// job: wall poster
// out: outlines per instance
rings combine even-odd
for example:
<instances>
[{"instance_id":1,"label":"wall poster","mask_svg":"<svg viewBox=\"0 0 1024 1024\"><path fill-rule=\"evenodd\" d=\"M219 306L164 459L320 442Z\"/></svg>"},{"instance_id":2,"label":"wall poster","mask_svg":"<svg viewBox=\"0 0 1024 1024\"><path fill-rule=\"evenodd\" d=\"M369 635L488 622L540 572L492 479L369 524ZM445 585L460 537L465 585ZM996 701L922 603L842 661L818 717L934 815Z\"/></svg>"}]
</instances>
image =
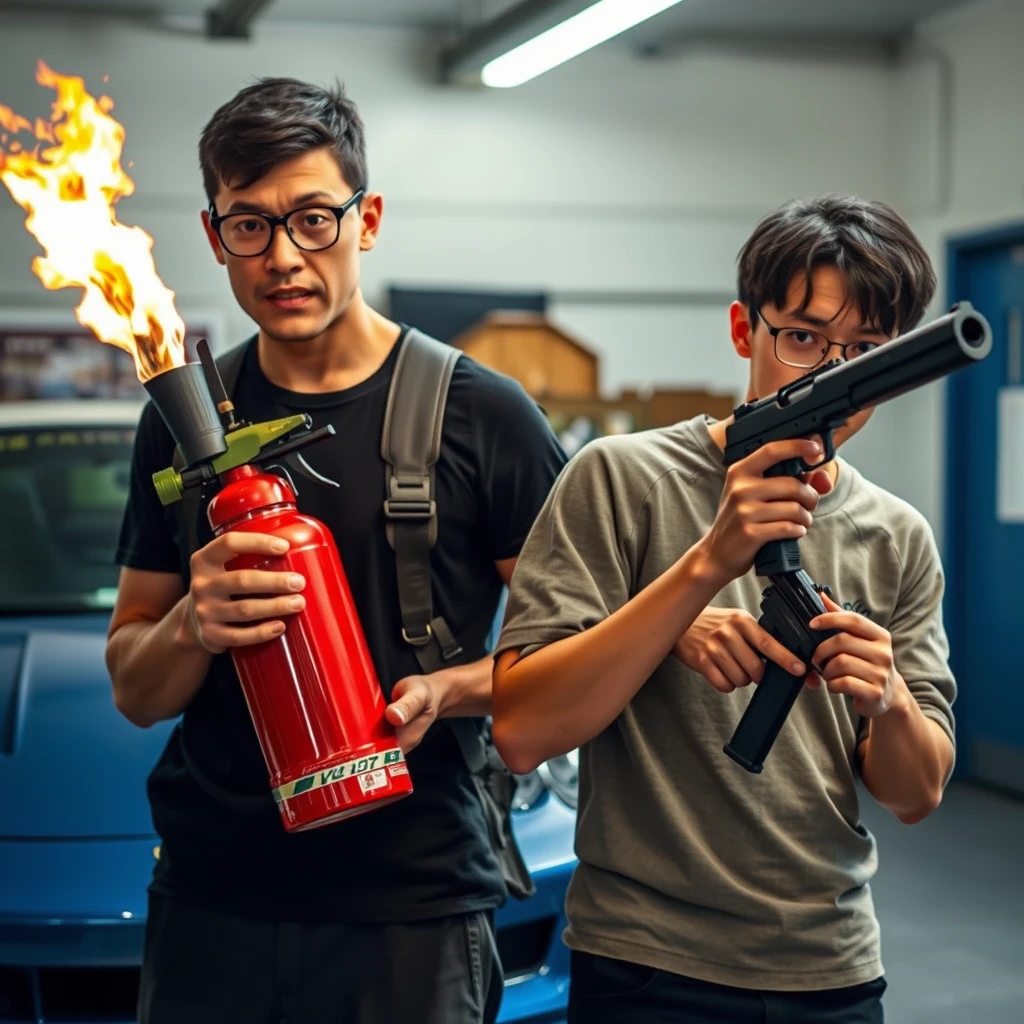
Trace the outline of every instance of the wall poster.
<instances>
[{"instance_id":1,"label":"wall poster","mask_svg":"<svg viewBox=\"0 0 1024 1024\"><path fill-rule=\"evenodd\" d=\"M128 353L113 345L100 342L90 330L79 323L72 312L13 309L0 306L0 402L42 399L93 399L144 398L145 392L137 377L134 361ZM200 337L207 337L213 352L218 352L222 326L220 315L206 311L180 312L188 328L185 348L190 349Z\"/></svg>"}]
</instances>

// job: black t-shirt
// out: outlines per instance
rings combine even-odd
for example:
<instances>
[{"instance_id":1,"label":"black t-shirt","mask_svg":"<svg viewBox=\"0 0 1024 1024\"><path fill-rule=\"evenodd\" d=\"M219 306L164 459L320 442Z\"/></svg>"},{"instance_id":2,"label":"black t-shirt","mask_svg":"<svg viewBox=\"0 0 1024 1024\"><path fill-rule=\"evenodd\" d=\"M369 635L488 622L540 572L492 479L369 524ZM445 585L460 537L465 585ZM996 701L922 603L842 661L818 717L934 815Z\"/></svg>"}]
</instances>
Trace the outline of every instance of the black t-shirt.
<instances>
[{"instance_id":1,"label":"black t-shirt","mask_svg":"<svg viewBox=\"0 0 1024 1024\"><path fill-rule=\"evenodd\" d=\"M210 671L176 728L147 782L153 817L162 846L152 885L154 891L222 911L281 920L386 921L413 920L499 906L506 895L490 845L482 810L450 728L438 721L407 759L415 793L393 805L306 833L286 834L269 791L268 773L230 656L215 656ZM443 615L464 650L461 663L482 658L503 586L493 563L516 555L566 458L544 416L518 383L463 356L456 364L449 391L436 476L438 534L431 556L435 610ZM339 489L296 476L299 509L325 522L336 541L385 696L400 678L421 672L413 651L402 639L395 559L384 529L385 465L380 453L385 401L404 332L381 368L364 382L338 393L300 394L273 386L261 371L255 342L248 346L233 397L240 416L253 422L307 412L315 428L331 423L337 434L303 450L304 458L316 472L340 484ZM190 574L182 552L180 509L160 505L151 475L172 462L175 443L152 403L143 408L135 444L130 491L116 561L134 569Z\"/></svg>"}]
</instances>

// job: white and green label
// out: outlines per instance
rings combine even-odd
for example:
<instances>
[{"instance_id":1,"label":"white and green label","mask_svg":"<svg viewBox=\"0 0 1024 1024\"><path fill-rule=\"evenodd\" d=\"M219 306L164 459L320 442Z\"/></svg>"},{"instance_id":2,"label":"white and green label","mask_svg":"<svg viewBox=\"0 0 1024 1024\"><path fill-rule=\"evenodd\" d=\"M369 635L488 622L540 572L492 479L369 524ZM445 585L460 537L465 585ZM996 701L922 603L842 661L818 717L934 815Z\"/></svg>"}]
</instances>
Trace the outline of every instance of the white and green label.
<instances>
[{"instance_id":1,"label":"white and green label","mask_svg":"<svg viewBox=\"0 0 1024 1024\"><path fill-rule=\"evenodd\" d=\"M404 764L404 755L399 747L332 766L283 784L273 791L274 801L281 803L295 796L327 786L389 766Z\"/></svg>"}]
</instances>

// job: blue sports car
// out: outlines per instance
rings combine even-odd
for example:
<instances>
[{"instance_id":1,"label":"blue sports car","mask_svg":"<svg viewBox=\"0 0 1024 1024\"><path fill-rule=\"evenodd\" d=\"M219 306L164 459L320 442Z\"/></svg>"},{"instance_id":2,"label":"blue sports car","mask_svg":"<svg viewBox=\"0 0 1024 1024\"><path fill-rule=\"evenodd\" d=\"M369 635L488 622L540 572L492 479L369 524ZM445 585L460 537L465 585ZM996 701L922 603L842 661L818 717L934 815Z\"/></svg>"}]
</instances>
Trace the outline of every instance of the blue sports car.
<instances>
[{"instance_id":1,"label":"blue sports car","mask_svg":"<svg viewBox=\"0 0 1024 1024\"><path fill-rule=\"evenodd\" d=\"M114 708L104 658L106 628L116 592L117 570L111 561L127 487L132 440L141 405L133 401L19 402L0 404L0 794L0 1022L133 1022L146 909L146 889L159 848L145 794L145 779L165 743L172 722L144 731L129 724ZM535 1023L564 1020L568 980L568 953L561 940L564 892L574 864L573 842L576 796L576 757L559 758L520 780L514 825L538 890L529 901L510 901L499 913L499 943L507 977L501 1022Z\"/></svg>"}]
</instances>

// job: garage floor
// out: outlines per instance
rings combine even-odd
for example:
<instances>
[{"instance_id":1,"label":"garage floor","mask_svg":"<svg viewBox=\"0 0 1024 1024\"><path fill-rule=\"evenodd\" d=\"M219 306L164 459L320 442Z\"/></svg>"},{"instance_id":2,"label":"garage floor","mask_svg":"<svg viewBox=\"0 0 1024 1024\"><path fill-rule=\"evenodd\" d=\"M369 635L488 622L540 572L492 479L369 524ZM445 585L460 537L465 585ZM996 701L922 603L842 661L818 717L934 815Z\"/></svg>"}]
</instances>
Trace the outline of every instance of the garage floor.
<instances>
[{"instance_id":1,"label":"garage floor","mask_svg":"<svg viewBox=\"0 0 1024 1024\"><path fill-rule=\"evenodd\" d=\"M878 839L880 867L872 887L882 930L882 950L889 986L885 999L887 1024L1024 1024L1024 802L962 784L950 785L942 805L932 817L914 826L905 826L879 808L868 795L863 800L863 819Z\"/></svg>"}]
</instances>

